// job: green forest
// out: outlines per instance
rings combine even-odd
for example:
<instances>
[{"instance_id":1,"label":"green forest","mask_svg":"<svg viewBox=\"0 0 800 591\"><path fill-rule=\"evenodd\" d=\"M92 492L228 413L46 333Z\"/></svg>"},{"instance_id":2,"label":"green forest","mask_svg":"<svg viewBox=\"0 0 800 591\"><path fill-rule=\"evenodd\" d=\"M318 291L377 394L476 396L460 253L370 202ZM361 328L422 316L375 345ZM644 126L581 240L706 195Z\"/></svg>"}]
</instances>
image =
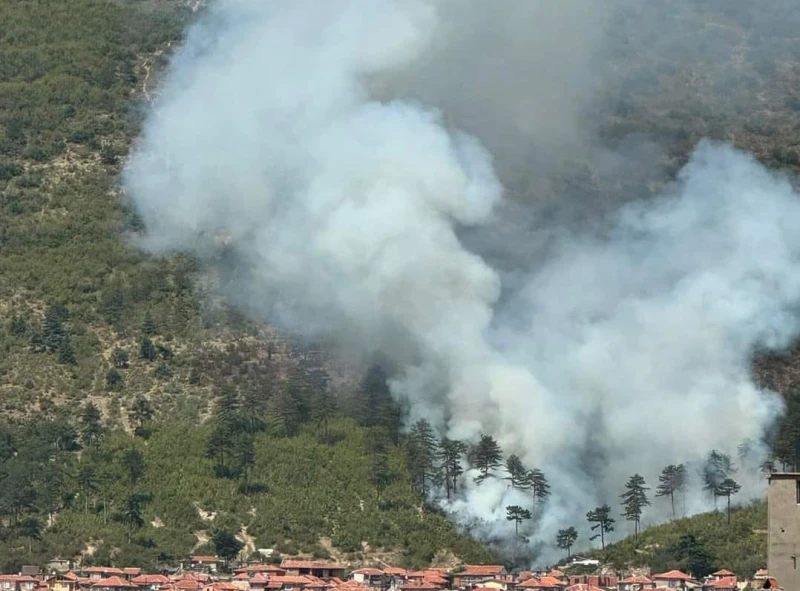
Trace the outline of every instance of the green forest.
<instances>
[{"instance_id":1,"label":"green forest","mask_svg":"<svg viewBox=\"0 0 800 591\"><path fill-rule=\"evenodd\" d=\"M481 481L508 472L511 485L527 492L531 504L506 508L509 530L519 537L538 506L552 494L545 473L504 453L488 435L472 448L459 441L439 440L423 420L401 435L402 408L391 400L387 386L389 366L377 362L349 381L332 375L318 346L296 341L248 319L216 298L215 277L190 256L155 257L141 253L133 243L143 224L122 196L118 173L143 118L145 96L194 13L182 3L150 0L40 0L0 2L0 572L82 555L84 564L113 564L149 567L174 563L192 553L225 553L232 533L247 541L242 552L271 547L281 554L379 561L411 567L515 559L498 555L462 531L426 499L433 488L455 496L468 459ZM692 572L719 565L746 574L764 563L765 508L759 504L638 530L644 506L682 490L681 466L666 466L660 482L646 485L637 474L619 485L622 496L613 513L631 521L639 534L609 545L605 536L614 530L611 507L601 506L575 518L593 525L602 557L619 566L645 563L674 566L691 554L708 558L701 566L685 564ZM774 441L775 463L797 467L800 447L800 389L780 379L780 368L791 364L796 355L759 359L755 369L766 383L787 396L788 416ZM612 133L669 128L684 154L695 132L675 133L679 117L643 107L624 118L614 114ZM797 152L785 130L772 130L780 143L770 145L751 112L743 138L754 138L761 159L776 166L796 167ZM706 489L724 503L738 492L730 458L710 456L704 469ZM587 542L568 527L552 541L567 553Z\"/></svg>"}]
</instances>

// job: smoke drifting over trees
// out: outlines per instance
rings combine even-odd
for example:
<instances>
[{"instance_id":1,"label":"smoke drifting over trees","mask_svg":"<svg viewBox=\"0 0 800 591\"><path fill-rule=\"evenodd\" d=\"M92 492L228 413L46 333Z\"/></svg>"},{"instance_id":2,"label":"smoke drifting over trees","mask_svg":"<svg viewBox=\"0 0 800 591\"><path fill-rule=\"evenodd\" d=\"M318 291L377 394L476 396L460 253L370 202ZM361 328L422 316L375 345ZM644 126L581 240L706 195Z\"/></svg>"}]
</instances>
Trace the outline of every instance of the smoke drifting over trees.
<instances>
[{"instance_id":1,"label":"smoke drifting over trees","mask_svg":"<svg viewBox=\"0 0 800 591\"><path fill-rule=\"evenodd\" d=\"M311 0L230 0L213 3L178 53L125 174L126 186L148 228L144 246L154 251L188 250L213 255L222 231L238 265L229 297L248 311L293 331L337 337L345 345L389 357L399 370L390 381L393 395L410 403L409 426L424 418L442 436L475 444L492 435L504 452L546 473L552 493L523 533L534 543L551 541L580 514L613 501L630 473L656 483L663 466L685 464L690 482L712 449L731 455L744 440L759 442L782 411L781 399L753 384L748 361L756 348L784 348L797 335L800 294L800 199L786 180L769 172L748 155L722 144L701 142L674 182L649 199L633 199L629 186L604 204L582 202L580 190L555 194L552 179L564 164L584 157L600 176L659 171L658 148L639 141L633 158L622 141L613 151L599 142L599 124L586 117L604 101L591 94L606 73L614 83L611 60L620 43L606 31L645 30L644 9L622 1L605 3L509 1L501 8L443 0L345 0L321 3ZM506 507L529 505L530 493L473 470L461 471L457 453L448 455L447 508L466 522L480 521L487 534L507 537ZM736 473L742 491L733 501L752 498L763 490L758 471L764 449L754 442L751 462ZM643 526L673 514L670 502L643 508ZM714 504L693 485L686 509L692 513ZM571 223L583 206L598 213L588 225ZM608 29L612 17L625 23ZM504 202L503 186L514 190Z\"/></svg>"}]
</instances>

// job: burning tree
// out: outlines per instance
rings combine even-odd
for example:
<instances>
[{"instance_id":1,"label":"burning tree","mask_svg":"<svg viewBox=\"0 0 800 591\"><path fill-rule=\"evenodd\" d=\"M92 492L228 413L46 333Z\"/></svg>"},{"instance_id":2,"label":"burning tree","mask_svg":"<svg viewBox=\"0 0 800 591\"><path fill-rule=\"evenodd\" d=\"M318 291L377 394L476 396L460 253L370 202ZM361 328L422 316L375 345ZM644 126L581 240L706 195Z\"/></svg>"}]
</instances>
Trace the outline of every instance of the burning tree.
<instances>
[{"instance_id":1,"label":"burning tree","mask_svg":"<svg viewBox=\"0 0 800 591\"><path fill-rule=\"evenodd\" d=\"M502 465L502 451L499 445L495 439L489 435L482 434L479 442L473 450L472 457L472 461L475 467L479 470L479 474L475 479L475 483L480 483L489 477L494 475L493 471Z\"/></svg>"}]
</instances>

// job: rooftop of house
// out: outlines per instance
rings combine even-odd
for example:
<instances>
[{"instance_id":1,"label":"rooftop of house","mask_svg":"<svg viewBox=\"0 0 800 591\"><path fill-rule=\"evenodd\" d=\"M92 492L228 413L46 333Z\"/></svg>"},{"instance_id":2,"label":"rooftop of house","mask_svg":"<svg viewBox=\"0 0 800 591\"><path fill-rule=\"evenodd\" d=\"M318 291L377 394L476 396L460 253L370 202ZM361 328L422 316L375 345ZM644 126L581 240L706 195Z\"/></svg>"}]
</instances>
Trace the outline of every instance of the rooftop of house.
<instances>
[{"instance_id":1,"label":"rooftop of house","mask_svg":"<svg viewBox=\"0 0 800 591\"><path fill-rule=\"evenodd\" d=\"M465 565L463 571L457 574L463 576L496 576L505 572L505 568L501 565Z\"/></svg>"}]
</instances>

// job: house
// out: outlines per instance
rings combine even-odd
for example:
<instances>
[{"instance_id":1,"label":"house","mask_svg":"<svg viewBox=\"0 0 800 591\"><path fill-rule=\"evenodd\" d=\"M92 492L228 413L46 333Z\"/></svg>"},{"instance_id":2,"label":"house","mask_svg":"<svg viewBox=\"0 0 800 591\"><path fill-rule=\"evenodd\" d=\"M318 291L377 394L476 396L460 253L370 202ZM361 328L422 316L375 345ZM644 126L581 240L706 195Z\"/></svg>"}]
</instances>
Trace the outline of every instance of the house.
<instances>
[{"instance_id":1,"label":"house","mask_svg":"<svg viewBox=\"0 0 800 591\"><path fill-rule=\"evenodd\" d=\"M234 569L234 574L246 573L251 578L258 574L261 574L265 576L281 576L287 574L285 570L275 565L263 564L253 564Z\"/></svg>"},{"instance_id":2,"label":"house","mask_svg":"<svg viewBox=\"0 0 800 591\"><path fill-rule=\"evenodd\" d=\"M578 584L572 585L566 588L566 591L604 591L599 587L593 585L585 583L580 583Z\"/></svg>"},{"instance_id":3,"label":"house","mask_svg":"<svg viewBox=\"0 0 800 591\"><path fill-rule=\"evenodd\" d=\"M129 581L119 576L113 576L111 577L95 580L91 586L92 591L130 591L137 588L137 586Z\"/></svg>"},{"instance_id":4,"label":"house","mask_svg":"<svg viewBox=\"0 0 800 591\"><path fill-rule=\"evenodd\" d=\"M531 577L516 586L517 589L521 589L527 591L558 591L562 590L566 587L566 583L561 580L554 577L544 576L540 577Z\"/></svg>"},{"instance_id":5,"label":"house","mask_svg":"<svg viewBox=\"0 0 800 591\"><path fill-rule=\"evenodd\" d=\"M668 589L696 589L702 586L699 582L693 579L689 575L677 570L673 570L663 573L652 575L651 579L656 585L656 587L664 587Z\"/></svg>"},{"instance_id":6,"label":"house","mask_svg":"<svg viewBox=\"0 0 800 591\"><path fill-rule=\"evenodd\" d=\"M475 587L478 589L485 589L497 591L510 591L515 588L515 584L513 580L501 579L490 579L478 583Z\"/></svg>"},{"instance_id":7,"label":"house","mask_svg":"<svg viewBox=\"0 0 800 591\"><path fill-rule=\"evenodd\" d=\"M264 574L259 572L249 579L249 587L250 591L263 591L266 587L269 582L269 578Z\"/></svg>"},{"instance_id":8,"label":"house","mask_svg":"<svg viewBox=\"0 0 800 591\"><path fill-rule=\"evenodd\" d=\"M736 576L730 576L711 580L703 585L703 591L738 591L738 582Z\"/></svg>"},{"instance_id":9,"label":"house","mask_svg":"<svg viewBox=\"0 0 800 591\"><path fill-rule=\"evenodd\" d=\"M458 588L470 588L475 586L481 582L499 578L507 574L506 569L501 565L465 565L463 569L459 572L454 574L453 579L453 587Z\"/></svg>"},{"instance_id":10,"label":"house","mask_svg":"<svg viewBox=\"0 0 800 591\"><path fill-rule=\"evenodd\" d=\"M300 576L309 575L323 579L338 578L344 578L345 572L345 568L337 563L317 561L289 560L284 560L280 565L287 575Z\"/></svg>"},{"instance_id":11,"label":"house","mask_svg":"<svg viewBox=\"0 0 800 591\"><path fill-rule=\"evenodd\" d=\"M143 575L139 575L131 579L131 582L141 589L145 589L151 591L159 591L164 587L168 586L171 582L166 576L158 574L145 574Z\"/></svg>"},{"instance_id":12,"label":"house","mask_svg":"<svg viewBox=\"0 0 800 591\"><path fill-rule=\"evenodd\" d=\"M655 583L647 577L641 575L637 576L632 576L618 581L617 586L618 591L635 591L650 590L655 588Z\"/></svg>"},{"instance_id":13,"label":"house","mask_svg":"<svg viewBox=\"0 0 800 591\"><path fill-rule=\"evenodd\" d=\"M206 573L217 573L219 566L223 561L216 556L204 555L196 555L191 557L189 569Z\"/></svg>"},{"instance_id":14,"label":"house","mask_svg":"<svg viewBox=\"0 0 800 591\"><path fill-rule=\"evenodd\" d=\"M288 575L280 576L270 577L265 589L302 589L312 583L312 580L304 576L286 574Z\"/></svg>"},{"instance_id":15,"label":"house","mask_svg":"<svg viewBox=\"0 0 800 591\"><path fill-rule=\"evenodd\" d=\"M141 574L141 569L134 567L127 567L122 569L126 579L131 580Z\"/></svg>"},{"instance_id":16,"label":"house","mask_svg":"<svg viewBox=\"0 0 800 591\"><path fill-rule=\"evenodd\" d=\"M26 575L0 575L0 591L32 591L38 587L39 582L36 578Z\"/></svg>"},{"instance_id":17,"label":"house","mask_svg":"<svg viewBox=\"0 0 800 591\"><path fill-rule=\"evenodd\" d=\"M102 566L97 566L95 567L88 567L83 569L83 573L90 579L94 581L102 579L109 578L116 576L120 577L124 577L125 575L124 571L118 568Z\"/></svg>"},{"instance_id":18,"label":"house","mask_svg":"<svg viewBox=\"0 0 800 591\"><path fill-rule=\"evenodd\" d=\"M568 585L573 586L581 584L598 587L602 587L614 589L617 588L618 581L617 577L602 575L581 575L579 576L570 576L568 579Z\"/></svg>"},{"instance_id":19,"label":"house","mask_svg":"<svg viewBox=\"0 0 800 591\"><path fill-rule=\"evenodd\" d=\"M384 573L382 570L374 568L364 568L356 570L351 573L351 580L370 587L383 587Z\"/></svg>"}]
</instances>

